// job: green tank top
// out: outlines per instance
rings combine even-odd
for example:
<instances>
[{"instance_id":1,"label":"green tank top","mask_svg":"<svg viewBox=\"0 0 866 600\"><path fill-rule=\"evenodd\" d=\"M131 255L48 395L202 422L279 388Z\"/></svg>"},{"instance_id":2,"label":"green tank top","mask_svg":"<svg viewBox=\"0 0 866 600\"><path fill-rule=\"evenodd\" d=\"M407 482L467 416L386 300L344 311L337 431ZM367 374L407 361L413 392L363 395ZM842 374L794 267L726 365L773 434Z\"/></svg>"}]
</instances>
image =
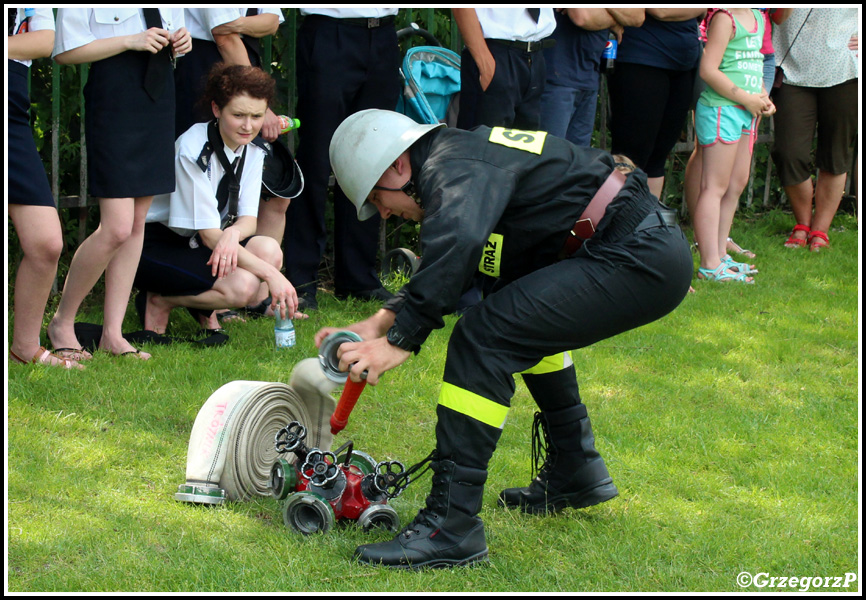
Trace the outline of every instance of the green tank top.
<instances>
[{"instance_id":1,"label":"green tank top","mask_svg":"<svg viewBox=\"0 0 866 600\"><path fill-rule=\"evenodd\" d=\"M733 39L728 44L719 67L720 71L727 75L736 86L750 93L757 94L762 91L763 69L763 54L760 52L763 42L765 24L763 15L756 9L751 10L757 21L757 31L751 32L731 15L734 21L736 31ZM723 96L708 86L701 95L700 102L709 106L734 106L739 104ZM717 13L714 18L722 16Z\"/></svg>"}]
</instances>

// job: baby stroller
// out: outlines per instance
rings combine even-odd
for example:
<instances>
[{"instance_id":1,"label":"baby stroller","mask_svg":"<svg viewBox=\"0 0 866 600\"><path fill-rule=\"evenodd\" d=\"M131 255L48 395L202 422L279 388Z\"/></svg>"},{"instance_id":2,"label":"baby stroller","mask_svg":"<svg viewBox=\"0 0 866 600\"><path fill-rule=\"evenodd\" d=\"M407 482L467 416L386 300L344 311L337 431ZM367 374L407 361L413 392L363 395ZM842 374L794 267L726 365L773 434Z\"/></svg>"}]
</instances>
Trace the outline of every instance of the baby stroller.
<instances>
[{"instance_id":1,"label":"baby stroller","mask_svg":"<svg viewBox=\"0 0 866 600\"><path fill-rule=\"evenodd\" d=\"M397 111L408 116L419 123L432 124L443 122L452 127L456 122L457 110L459 102L461 57L456 53L443 47L431 34L412 23L410 26L397 32L398 40L414 35L419 35L433 45L412 47L408 50L404 59L400 73L404 86L403 95L398 103Z\"/></svg>"},{"instance_id":2,"label":"baby stroller","mask_svg":"<svg viewBox=\"0 0 866 600\"><path fill-rule=\"evenodd\" d=\"M403 86L403 93L398 102L396 111L424 124L434 124L442 122L451 127L456 125L460 86L460 55L443 47L434 36L414 23L397 32L398 42L415 35L422 37L429 45L418 46L408 49L399 70ZM410 277L417 271L421 259L409 248L396 247L383 255L381 273L381 278L385 280L394 275ZM391 234L392 247L399 246L403 222L394 228Z\"/></svg>"}]
</instances>

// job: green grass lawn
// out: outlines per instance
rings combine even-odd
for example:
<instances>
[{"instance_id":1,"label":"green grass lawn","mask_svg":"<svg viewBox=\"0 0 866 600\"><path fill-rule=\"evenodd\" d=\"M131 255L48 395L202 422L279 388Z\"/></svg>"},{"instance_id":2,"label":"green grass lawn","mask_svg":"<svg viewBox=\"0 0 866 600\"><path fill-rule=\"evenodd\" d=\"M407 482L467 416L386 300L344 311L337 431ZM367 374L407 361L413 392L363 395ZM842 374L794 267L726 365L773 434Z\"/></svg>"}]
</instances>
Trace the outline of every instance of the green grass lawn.
<instances>
[{"instance_id":1,"label":"green grass lawn","mask_svg":"<svg viewBox=\"0 0 866 600\"><path fill-rule=\"evenodd\" d=\"M83 373L15 365L7 366L7 587L12 592L399 592L792 591L796 588L738 586L738 574L833 578L857 574L851 587L821 590L859 592L859 232L856 218L840 213L830 234L832 249L817 255L781 247L793 221L785 213L773 212L735 223L734 239L758 253L757 286L695 281L696 292L667 318L574 354L582 395L590 411L597 442L621 495L597 507L534 518L496 505L500 489L529 483L530 430L535 406L520 380L508 421L492 463L482 512L490 550L489 566L441 571L399 572L356 565L350 558L356 545L391 538L384 532L365 533L352 525L307 538L284 528L277 501L267 497L209 508L175 502L173 493L184 480L188 439L198 409L217 388L232 380L287 381L295 362L316 354L312 337L321 326L347 324L368 315L376 306L338 302L325 294L311 320L296 323L298 344L292 351L273 351L273 321L228 324L231 341L225 348L148 347L154 358L147 362L98 354ZM449 317L445 331L435 332L422 352L362 394L347 428L338 437L380 460L399 459L409 466L433 449L436 405L447 339L455 318ZM414 517L430 487L429 474L392 502L404 524ZM193 322L180 310L172 317L176 334L192 333ZM98 310L80 320L101 322ZM128 329L138 329L130 309Z\"/></svg>"}]
</instances>

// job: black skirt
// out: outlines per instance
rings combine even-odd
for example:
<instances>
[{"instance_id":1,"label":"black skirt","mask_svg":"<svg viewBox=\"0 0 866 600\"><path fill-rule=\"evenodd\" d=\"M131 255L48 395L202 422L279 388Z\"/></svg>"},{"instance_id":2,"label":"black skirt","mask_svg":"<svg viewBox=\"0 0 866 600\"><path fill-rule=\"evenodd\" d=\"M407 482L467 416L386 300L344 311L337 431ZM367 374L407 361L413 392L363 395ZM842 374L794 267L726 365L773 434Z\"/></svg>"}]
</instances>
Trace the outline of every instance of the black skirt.
<instances>
[{"instance_id":1,"label":"black skirt","mask_svg":"<svg viewBox=\"0 0 866 600\"><path fill-rule=\"evenodd\" d=\"M8 125L7 129L8 139L6 154L8 158L8 203L40 206L55 206L54 201L45 170L34 141L29 119L30 102L27 89L28 67L7 58L8 86Z\"/></svg>"},{"instance_id":2,"label":"black skirt","mask_svg":"<svg viewBox=\"0 0 866 600\"><path fill-rule=\"evenodd\" d=\"M127 51L121 54L92 63L84 92L89 194L97 198L116 198L139 197L170 193L175 190L174 155L174 130L175 108L174 80L171 70L167 70L165 87L160 97L154 102L145 91L143 84L150 52Z\"/></svg>"},{"instance_id":3,"label":"black skirt","mask_svg":"<svg viewBox=\"0 0 866 600\"><path fill-rule=\"evenodd\" d=\"M197 234L192 239L179 235L161 223L146 223L142 253L134 283L136 288L166 296L181 296L198 295L211 289L217 281L217 277L212 274L212 267L207 264L214 252L205 245ZM244 248L255 235L239 242Z\"/></svg>"}]
</instances>

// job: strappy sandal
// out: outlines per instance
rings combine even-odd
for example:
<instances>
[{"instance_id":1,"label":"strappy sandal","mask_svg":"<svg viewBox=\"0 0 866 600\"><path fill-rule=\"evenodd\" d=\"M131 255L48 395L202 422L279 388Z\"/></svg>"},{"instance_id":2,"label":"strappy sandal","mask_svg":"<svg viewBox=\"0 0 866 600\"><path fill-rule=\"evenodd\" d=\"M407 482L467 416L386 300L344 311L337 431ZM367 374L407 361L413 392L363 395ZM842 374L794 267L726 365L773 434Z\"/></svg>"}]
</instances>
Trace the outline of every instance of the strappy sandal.
<instances>
[{"instance_id":1,"label":"strappy sandal","mask_svg":"<svg viewBox=\"0 0 866 600\"><path fill-rule=\"evenodd\" d=\"M795 233L799 231L805 232L807 237L808 238L811 233L810 227L804 225L798 224L794 226L791 234L784 244L785 248L801 248L807 245L807 238L801 239L794 236Z\"/></svg>"},{"instance_id":2,"label":"strappy sandal","mask_svg":"<svg viewBox=\"0 0 866 600\"><path fill-rule=\"evenodd\" d=\"M726 254L721 260L729 270L747 275L756 274L760 272L754 266L747 263L738 262L734 261L730 255Z\"/></svg>"},{"instance_id":3,"label":"strappy sandal","mask_svg":"<svg viewBox=\"0 0 866 600\"><path fill-rule=\"evenodd\" d=\"M818 252L825 248L829 248L829 239L827 233L817 230L812 230L809 235L807 243L811 252Z\"/></svg>"},{"instance_id":4,"label":"strappy sandal","mask_svg":"<svg viewBox=\"0 0 866 600\"><path fill-rule=\"evenodd\" d=\"M63 358L52 353L45 348L40 346L33 358L28 362L10 350L10 356L15 363L22 364L40 364L46 366L61 366L66 369L75 369L82 370L86 367L73 360L67 358ZM55 363L49 362L53 358L61 363Z\"/></svg>"},{"instance_id":5,"label":"strappy sandal","mask_svg":"<svg viewBox=\"0 0 866 600\"><path fill-rule=\"evenodd\" d=\"M744 256L748 259L752 259L756 258L756 254L752 251L748 249L743 248L738 244L729 236L727 239L727 249L731 252L733 252Z\"/></svg>"},{"instance_id":6,"label":"strappy sandal","mask_svg":"<svg viewBox=\"0 0 866 600\"><path fill-rule=\"evenodd\" d=\"M60 358L70 360L75 362L79 362L92 359L93 358L92 354L83 348L54 348L51 353Z\"/></svg>"},{"instance_id":7,"label":"strappy sandal","mask_svg":"<svg viewBox=\"0 0 866 600\"><path fill-rule=\"evenodd\" d=\"M748 284L755 284L754 279L748 277L745 273L731 272L723 261L716 269L698 268L698 278L709 281L724 282L733 281Z\"/></svg>"}]
</instances>

